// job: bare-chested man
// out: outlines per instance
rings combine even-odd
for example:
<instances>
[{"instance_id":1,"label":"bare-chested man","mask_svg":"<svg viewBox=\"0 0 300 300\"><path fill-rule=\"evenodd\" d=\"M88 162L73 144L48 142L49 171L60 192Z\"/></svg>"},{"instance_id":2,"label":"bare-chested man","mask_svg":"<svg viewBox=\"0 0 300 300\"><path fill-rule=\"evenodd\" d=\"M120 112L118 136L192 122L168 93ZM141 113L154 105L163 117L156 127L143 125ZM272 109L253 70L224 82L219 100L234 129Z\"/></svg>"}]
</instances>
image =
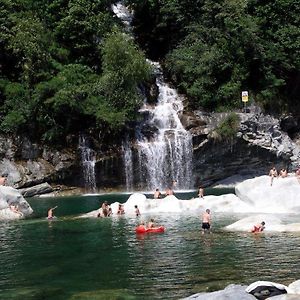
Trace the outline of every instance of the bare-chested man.
<instances>
[{"instance_id":1,"label":"bare-chested man","mask_svg":"<svg viewBox=\"0 0 300 300\"><path fill-rule=\"evenodd\" d=\"M154 199L158 199L161 198L161 193L158 188L157 188L154 193Z\"/></svg>"},{"instance_id":2,"label":"bare-chested man","mask_svg":"<svg viewBox=\"0 0 300 300\"><path fill-rule=\"evenodd\" d=\"M204 235L205 231L210 232L211 222L211 220L210 209L205 209L207 210L203 213L202 218L202 232Z\"/></svg>"},{"instance_id":3,"label":"bare-chested man","mask_svg":"<svg viewBox=\"0 0 300 300\"><path fill-rule=\"evenodd\" d=\"M271 186L272 186L274 178L275 177L279 176L278 175L277 171L275 167L274 167L270 170L269 175L271 178Z\"/></svg>"},{"instance_id":4,"label":"bare-chested man","mask_svg":"<svg viewBox=\"0 0 300 300\"><path fill-rule=\"evenodd\" d=\"M55 218L54 213L53 215L53 211L58 207L56 206L54 207L49 209L47 215L47 219L50 220Z\"/></svg>"},{"instance_id":5,"label":"bare-chested man","mask_svg":"<svg viewBox=\"0 0 300 300\"><path fill-rule=\"evenodd\" d=\"M200 186L198 192L198 197L200 198L204 198L204 188Z\"/></svg>"}]
</instances>

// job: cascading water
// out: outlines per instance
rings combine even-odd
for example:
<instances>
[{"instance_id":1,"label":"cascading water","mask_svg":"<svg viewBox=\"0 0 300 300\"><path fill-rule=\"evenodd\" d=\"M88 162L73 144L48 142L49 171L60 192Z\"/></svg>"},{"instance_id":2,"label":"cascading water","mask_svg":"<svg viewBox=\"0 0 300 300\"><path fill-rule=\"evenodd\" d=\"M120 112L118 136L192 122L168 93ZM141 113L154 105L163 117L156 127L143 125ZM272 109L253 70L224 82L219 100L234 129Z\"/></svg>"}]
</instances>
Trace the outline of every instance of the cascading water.
<instances>
[{"instance_id":1,"label":"cascading water","mask_svg":"<svg viewBox=\"0 0 300 300\"><path fill-rule=\"evenodd\" d=\"M135 146L137 153L137 162L132 162L133 157L130 146L123 147L123 156L125 168L126 181L127 189L129 181L132 186L134 185L132 172L136 173L134 179L139 180L138 185L142 188L147 188L149 191L158 188L162 189L171 186L171 182L175 180L178 181L176 187L180 189L188 189L193 186L192 171L192 137L183 127L180 121L179 116L183 109L183 100L174 89L164 82L162 71L159 63L151 62L153 66L156 76L156 83L159 89L159 94L156 105L150 105L146 100L139 112L145 117L136 130L136 139ZM116 4L112 6L114 12L122 21L129 32L132 18L132 13L127 9L122 0ZM149 129L153 132L149 135Z\"/></svg>"},{"instance_id":2,"label":"cascading water","mask_svg":"<svg viewBox=\"0 0 300 300\"><path fill-rule=\"evenodd\" d=\"M85 186L85 188L91 191L95 191L96 189L95 165L96 160L96 156L94 150L93 150L89 147L88 142L85 136L80 134L79 139L79 148L81 155L81 161Z\"/></svg>"},{"instance_id":3,"label":"cascading water","mask_svg":"<svg viewBox=\"0 0 300 300\"><path fill-rule=\"evenodd\" d=\"M152 63L156 72L156 83L159 88L159 94L156 105L152 106L146 103L143 106L139 111L146 116L139 129L137 136L137 147L140 170L139 171L140 181L145 183L148 189L171 187L171 182L176 179L177 183L176 188L185 189L192 187L192 136L185 130L180 121L179 116L183 109L183 100L174 89L164 82L160 66L158 63ZM143 133L143 128L150 128L154 133L150 136Z\"/></svg>"},{"instance_id":4,"label":"cascading water","mask_svg":"<svg viewBox=\"0 0 300 300\"><path fill-rule=\"evenodd\" d=\"M126 186L126 190L129 191L133 190L133 167L132 150L129 142L127 137L124 142L123 140L122 148L123 158L125 169Z\"/></svg>"}]
</instances>

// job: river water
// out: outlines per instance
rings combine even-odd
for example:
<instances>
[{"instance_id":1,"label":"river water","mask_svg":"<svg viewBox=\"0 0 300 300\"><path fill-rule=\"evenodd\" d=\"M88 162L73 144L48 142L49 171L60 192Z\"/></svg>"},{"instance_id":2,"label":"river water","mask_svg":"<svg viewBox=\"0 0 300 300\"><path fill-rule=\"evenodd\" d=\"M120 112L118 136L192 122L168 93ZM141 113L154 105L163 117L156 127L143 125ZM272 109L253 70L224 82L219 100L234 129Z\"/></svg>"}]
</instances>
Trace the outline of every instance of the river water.
<instances>
[{"instance_id":1,"label":"river water","mask_svg":"<svg viewBox=\"0 0 300 300\"><path fill-rule=\"evenodd\" d=\"M158 215L144 216L144 218L153 217L168 229L162 234L136 235L134 230L139 218L122 216L103 219L77 219L76 215L98 208L104 200L124 202L128 199L129 194L112 194L93 196L28 199L35 212L33 219L1 223L0 232L0 299L179 299L198 292L222 289L229 284L234 283L249 284L257 280L268 280L288 284L300 278L300 267L299 256L300 234L266 233L260 235L226 232L221 228L245 216L230 214L213 214L213 233L202 235L200 231L201 221L197 212L176 214L165 213ZM48 208L58 204L56 212L58 218L54 221L46 221L45 215ZM285 216L293 221L299 219L297 215ZM177 195L188 198L194 193Z\"/></svg>"}]
</instances>

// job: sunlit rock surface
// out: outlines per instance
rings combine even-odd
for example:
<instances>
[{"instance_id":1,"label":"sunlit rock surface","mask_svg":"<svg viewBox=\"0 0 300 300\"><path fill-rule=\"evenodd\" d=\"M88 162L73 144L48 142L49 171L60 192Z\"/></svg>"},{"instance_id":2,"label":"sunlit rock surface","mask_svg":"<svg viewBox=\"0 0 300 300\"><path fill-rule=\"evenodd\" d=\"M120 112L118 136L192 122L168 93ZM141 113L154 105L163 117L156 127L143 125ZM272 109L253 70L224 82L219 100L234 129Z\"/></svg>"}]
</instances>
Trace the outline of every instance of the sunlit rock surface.
<instances>
[{"instance_id":1,"label":"sunlit rock surface","mask_svg":"<svg viewBox=\"0 0 300 300\"><path fill-rule=\"evenodd\" d=\"M266 300L298 300L300 299L300 295L288 294L283 294L285 295L280 295L272 297L267 298Z\"/></svg>"},{"instance_id":2,"label":"sunlit rock surface","mask_svg":"<svg viewBox=\"0 0 300 300\"><path fill-rule=\"evenodd\" d=\"M0 220L9 220L20 219L30 215L33 211L29 204L28 203L23 197L18 190L15 189L11 187L4 186L0 186ZM13 205L18 208L18 212L13 211L9 206Z\"/></svg>"},{"instance_id":3,"label":"sunlit rock surface","mask_svg":"<svg viewBox=\"0 0 300 300\"><path fill-rule=\"evenodd\" d=\"M246 286L236 285L232 285L234 284L228 286L223 290L210 293L199 293L183 299L184 300L223 300L227 299L234 300L234 299L239 300L255 300L256 298L245 291Z\"/></svg>"},{"instance_id":4,"label":"sunlit rock surface","mask_svg":"<svg viewBox=\"0 0 300 300\"><path fill-rule=\"evenodd\" d=\"M235 189L236 195L244 202L251 206L251 210L249 212L281 213L293 213L300 212L300 183L295 175L291 175L286 178L274 178L272 186L271 183L271 177L267 176L262 176L247 180L237 185Z\"/></svg>"},{"instance_id":5,"label":"sunlit rock surface","mask_svg":"<svg viewBox=\"0 0 300 300\"><path fill-rule=\"evenodd\" d=\"M300 296L300 280L296 280L298 281L295 281L288 286L288 287L291 291L291 293L295 294L299 294Z\"/></svg>"},{"instance_id":6,"label":"sunlit rock surface","mask_svg":"<svg viewBox=\"0 0 300 300\"><path fill-rule=\"evenodd\" d=\"M233 231L246 231L250 232L252 227L257 224L262 222L263 221L266 223L264 232L272 231L279 232L300 232L300 223L297 223L283 224L281 219L277 216L268 214L261 214L257 215L253 215L242 219L236 222L225 227L226 230Z\"/></svg>"},{"instance_id":7,"label":"sunlit rock surface","mask_svg":"<svg viewBox=\"0 0 300 300\"><path fill-rule=\"evenodd\" d=\"M218 291L209 293L198 293L183 299L184 300L227 300L225 299L232 300L251 300L257 299L253 295L249 294L245 291L249 289L249 288L257 283L257 284L261 283L262 285L270 283L279 288L283 287L287 290L287 294L280 295L267 298L267 300L300 300L300 279L290 284L288 287L287 287L279 283L276 283L261 281L256 282L248 286L244 286L232 284L228 286L223 290Z\"/></svg>"}]
</instances>

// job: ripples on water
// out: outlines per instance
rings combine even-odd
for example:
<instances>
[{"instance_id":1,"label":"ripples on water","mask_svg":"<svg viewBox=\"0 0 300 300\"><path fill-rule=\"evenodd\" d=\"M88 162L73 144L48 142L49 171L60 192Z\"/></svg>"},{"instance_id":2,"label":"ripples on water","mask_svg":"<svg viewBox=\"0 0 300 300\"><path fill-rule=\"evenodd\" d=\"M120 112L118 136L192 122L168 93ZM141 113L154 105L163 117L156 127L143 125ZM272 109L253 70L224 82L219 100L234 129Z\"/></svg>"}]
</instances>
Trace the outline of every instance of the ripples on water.
<instances>
[{"instance_id":1,"label":"ripples on water","mask_svg":"<svg viewBox=\"0 0 300 300\"><path fill-rule=\"evenodd\" d=\"M269 280L287 284L299 278L299 252L300 234L283 234L265 233L261 235L254 235L247 233L232 233L223 231L222 227L236 221L244 216L213 214L213 234L202 235L200 231L201 223L198 214L166 214L146 216L146 219L153 217L168 229L162 234L135 235L134 228L138 222L136 218L116 217L109 219L74 219L70 216L49 222L43 218L15 222L1 223L0 234L1 239L0 248L1 261L0 276L0 299L108 299L178 299L202 291L210 291L223 288L230 283L248 284L257 280ZM85 210L88 205L85 203L81 210Z\"/></svg>"}]
</instances>

